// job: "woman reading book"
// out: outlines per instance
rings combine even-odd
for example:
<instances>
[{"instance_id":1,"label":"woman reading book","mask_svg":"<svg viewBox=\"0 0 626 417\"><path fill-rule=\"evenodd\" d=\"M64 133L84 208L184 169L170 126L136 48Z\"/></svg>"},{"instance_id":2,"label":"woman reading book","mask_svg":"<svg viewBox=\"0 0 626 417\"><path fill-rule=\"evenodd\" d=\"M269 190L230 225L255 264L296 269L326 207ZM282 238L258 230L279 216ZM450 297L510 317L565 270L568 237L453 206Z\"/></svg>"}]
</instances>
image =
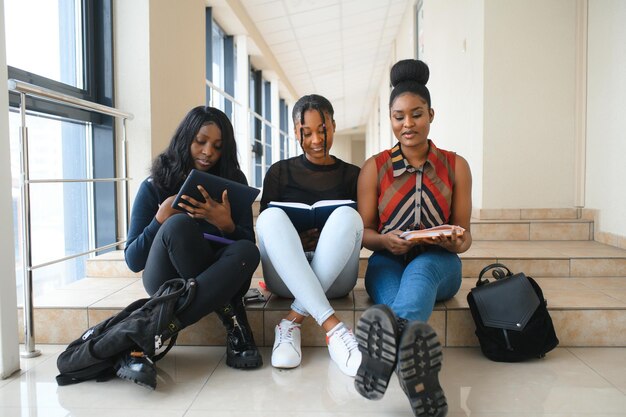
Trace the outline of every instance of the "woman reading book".
<instances>
[{"instance_id":1,"label":"woman reading book","mask_svg":"<svg viewBox=\"0 0 626 417\"><path fill-rule=\"evenodd\" d=\"M233 220L228 195L224 192L221 203L213 200L202 186L198 188L205 202L184 195L180 205L185 211L174 209L172 204L187 175L195 169L248 185L245 176L239 167L233 128L227 116L220 110L210 107L198 106L189 111L178 127L167 149L154 159L149 176L140 186L133 205L125 254L126 261L130 269L136 272L143 271L142 280L146 290L151 296L167 280L178 277L197 280L197 296L178 318L184 327L194 323L211 312L216 312L227 329L227 365L236 368L255 368L262 365L262 359L253 339L242 300L251 283L251 277L259 262L259 253L255 244L251 206L247 207L239 219ZM153 387L156 383L154 367L147 358L135 355L127 358L118 372L118 376ZM221 236L235 242L227 246L203 238L204 233Z\"/></svg>"},{"instance_id":2,"label":"woman reading book","mask_svg":"<svg viewBox=\"0 0 626 417\"><path fill-rule=\"evenodd\" d=\"M391 70L392 89L389 105L392 131L398 141L395 146L372 157L365 162L358 181L358 209L364 221L364 246L374 252L369 259L365 280L367 292L376 304L364 312L357 326L357 336L364 356L355 383L357 390L366 398L379 399L384 393L391 374L397 367L400 384L407 395L417 417L424 410L420 404L428 405L428 415L443 416L447 413L446 399L436 377L441 365L441 347L433 330L426 322L431 315L435 302L452 298L461 285L461 263L457 254L466 251L472 243L470 231L471 199L471 175L469 166L465 159L455 153L438 148L428 137L434 114L428 89L429 68L419 60L404 60L396 63ZM446 224L459 227L443 228L434 236L406 240L400 236L405 230L430 228ZM382 348L386 353L385 357L380 354Z\"/></svg>"},{"instance_id":3,"label":"woman reading book","mask_svg":"<svg viewBox=\"0 0 626 417\"><path fill-rule=\"evenodd\" d=\"M260 215L256 224L265 282L268 290L281 297L294 298L290 311L275 328L275 339L272 352L272 366L279 368L293 368L300 365L302 356L300 343L301 326L306 316L311 316L326 334L330 356L344 373L353 376L362 360L352 331L337 316L328 299L347 296L356 283L363 228L362 221L356 210L348 206L341 206L332 211L321 231L315 228L298 231L282 208L268 206L272 202L298 202L310 205L322 200L356 200L356 190L359 168L330 155L335 127L333 107L327 99L318 95L309 95L299 99L293 108L292 114L296 136L303 151L302 155L277 162L270 167L264 181Z\"/></svg>"}]
</instances>

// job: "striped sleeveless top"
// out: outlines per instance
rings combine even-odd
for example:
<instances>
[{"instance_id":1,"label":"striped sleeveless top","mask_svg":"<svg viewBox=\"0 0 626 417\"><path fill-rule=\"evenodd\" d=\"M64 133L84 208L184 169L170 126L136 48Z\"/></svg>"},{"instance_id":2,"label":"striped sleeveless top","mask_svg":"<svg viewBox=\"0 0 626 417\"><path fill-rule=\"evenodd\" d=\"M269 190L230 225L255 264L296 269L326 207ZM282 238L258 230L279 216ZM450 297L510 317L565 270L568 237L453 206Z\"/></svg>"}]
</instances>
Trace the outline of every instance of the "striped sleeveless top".
<instances>
[{"instance_id":1,"label":"striped sleeveless top","mask_svg":"<svg viewBox=\"0 0 626 417\"><path fill-rule=\"evenodd\" d=\"M456 153L440 149L429 139L429 151L426 162L419 168L412 167L403 156L399 143L389 150L384 151L375 156L379 183L378 206L379 220L378 231L382 234L395 230L424 229L448 223L451 213L451 201L454 182Z\"/></svg>"}]
</instances>

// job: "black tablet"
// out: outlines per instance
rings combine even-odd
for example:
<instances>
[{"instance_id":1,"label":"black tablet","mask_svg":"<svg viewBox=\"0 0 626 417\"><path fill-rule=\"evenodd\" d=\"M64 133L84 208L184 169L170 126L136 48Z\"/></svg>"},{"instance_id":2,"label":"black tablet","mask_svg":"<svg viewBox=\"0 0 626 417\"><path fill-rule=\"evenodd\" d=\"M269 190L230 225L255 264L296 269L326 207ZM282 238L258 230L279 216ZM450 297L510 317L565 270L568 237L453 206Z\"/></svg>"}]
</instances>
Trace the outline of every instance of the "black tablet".
<instances>
[{"instance_id":1,"label":"black tablet","mask_svg":"<svg viewBox=\"0 0 626 417\"><path fill-rule=\"evenodd\" d=\"M234 222L237 222L245 211L249 210L260 190L243 184L201 171L193 169L187 177L173 203L171 207L185 211L179 204L182 195L186 195L203 202L205 201L197 186L201 185L214 200L221 202L223 191L227 189L231 210L231 215ZM189 204L184 199L182 203Z\"/></svg>"}]
</instances>

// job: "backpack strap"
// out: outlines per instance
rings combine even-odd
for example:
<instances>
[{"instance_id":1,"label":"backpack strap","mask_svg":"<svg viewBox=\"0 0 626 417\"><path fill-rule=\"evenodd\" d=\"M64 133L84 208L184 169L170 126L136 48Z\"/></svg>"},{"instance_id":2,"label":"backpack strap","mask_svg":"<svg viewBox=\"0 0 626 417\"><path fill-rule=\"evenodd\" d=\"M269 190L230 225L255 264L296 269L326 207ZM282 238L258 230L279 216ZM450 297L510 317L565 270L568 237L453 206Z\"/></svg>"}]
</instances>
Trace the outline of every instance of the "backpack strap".
<instances>
[{"instance_id":1,"label":"backpack strap","mask_svg":"<svg viewBox=\"0 0 626 417\"><path fill-rule=\"evenodd\" d=\"M492 275L496 280L504 278L508 276L512 276L513 274L504 264L498 263L492 263L482 269L477 280L476 287L480 287L481 286L489 283L489 279L482 279L483 275L493 268ZM503 271L505 269L506 273Z\"/></svg>"},{"instance_id":2,"label":"backpack strap","mask_svg":"<svg viewBox=\"0 0 626 417\"><path fill-rule=\"evenodd\" d=\"M97 382L105 381L109 379L113 376L115 376L114 361L108 360L93 365L88 368L72 372L62 373L56 376L57 385L62 386L71 385L95 378Z\"/></svg>"}]
</instances>

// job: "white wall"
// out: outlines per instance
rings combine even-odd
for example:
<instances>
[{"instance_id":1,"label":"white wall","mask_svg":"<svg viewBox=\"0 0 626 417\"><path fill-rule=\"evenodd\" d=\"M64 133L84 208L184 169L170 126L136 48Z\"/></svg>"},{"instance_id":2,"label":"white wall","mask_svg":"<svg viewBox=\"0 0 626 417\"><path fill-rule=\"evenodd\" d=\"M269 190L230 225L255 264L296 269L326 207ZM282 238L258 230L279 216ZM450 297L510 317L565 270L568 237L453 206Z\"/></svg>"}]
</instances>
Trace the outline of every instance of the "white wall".
<instances>
[{"instance_id":1,"label":"white wall","mask_svg":"<svg viewBox=\"0 0 626 417\"><path fill-rule=\"evenodd\" d=\"M473 202L475 207L482 206L483 160L483 119L484 109L483 80L484 54L484 0L465 0L431 1L426 0L423 5L423 56L419 57L428 64L430 69L430 79L427 85L431 94L432 105L435 115L431 128L430 137L438 147L456 152L467 160L470 166L473 178Z\"/></svg>"},{"instance_id":2,"label":"white wall","mask_svg":"<svg viewBox=\"0 0 626 417\"><path fill-rule=\"evenodd\" d=\"M429 65L431 72L429 86L435 115L430 136L440 147L458 152L469 161L473 175L473 200L475 208L567 208L575 206L575 155L576 97L577 2L569 0L531 0L523 2L511 0L423 0L424 17L421 32L424 48L421 58ZM371 121L367 128L367 155L387 146L390 136L387 111L388 79L383 79L380 90L380 129ZM415 57L415 47L406 40L413 36L414 15L408 11L396 41L393 61Z\"/></svg>"},{"instance_id":3,"label":"white wall","mask_svg":"<svg viewBox=\"0 0 626 417\"><path fill-rule=\"evenodd\" d=\"M357 166L361 167L365 159L365 153L364 149L365 141L365 137L363 133L356 133L342 132L334 135L333 145L330 154L331 154L346 162L351 163Z\"/></svg>"},{"instance_id":4,"label":"white wall","mask_svg":"<svg viewBox=\"0 0 626 417\"><path fill-rule=\"evenodd\" d=\"M139 184L147 176L152 158L166 147L180 121L191 108L205 103L205 6L203 0L187 0L183 2L172 2L168 0L114 0L114 18L116 107L134 114L135 119L127 123L127 134L129 145L129 174L133 179L130 188L130 196L133 201Z\"/></svg>"},{"instance_id":5,"label":"white wall","mask_svg":"<svg viewBox=\"0 0 626 417\"><path fill-rule=\"evenodd\" d=\"M0 250L0 379L5 379L19 369L18 327L14 246L13 218L9 139L8 102L6 52L4 17L4 1L0 0L0 246L3 250Z\"/></svg>"},{"instance_id":6,"label":"white wall","mask_svg":"<svg viewBox=\"0 0 626 417\"><path fill-rule=\"evenodd\" d=\"M369 122L366 126L365 158L367 158L383 150L391 148L396 142L391 129L389 111L389 96L391 91L390 86L389 72L394 63L402 59L415 58L416 51L415 34L415 8L416 0L410 2L405 11L404 16L398 30L398 35L390 46L391 54L387 69L384 74L380 84L378 97L368 117Z\"/></svg>"},{"instance_id":7,"label":"white wall","mask_svg":"<svg viewBox=\"0 0 626 417\"><path fill-rule=\"evenodd\" d=\"M161 152L169 143L174 131L187 112L193 107L206 104L205 73L206 62L205 29L205 3L201 0L190 0L174 2L170 0L150 0L150 45L152 132L152 152L154 157Z\"/></svg>"},{"instance_id":8,"label":"white wall","mask_svg":"<svg viewBox=\"0 0 626 417\"><path fill-rule=\"evenodd\" d=\"M484 115L483 208L568 208L574 206L575 192L575 114L576 2L569 0L537 0L519 1L485 0L484 59Z\"/></svg>"},{"instance_id":9,"label":"white wall","mask_svg":"<svg viewBox=\"0 0 626 417\"><path fill-rule=\"evenodd\" d=\"M626 66L626 2L619 0L590 0L588 11L588 33L587 148L586 207L599 210L599 222L595 227L622 236L622 240L626 242L626 187L624 179L626 178L626 135Z\"/></svg>"}]
</instances>

